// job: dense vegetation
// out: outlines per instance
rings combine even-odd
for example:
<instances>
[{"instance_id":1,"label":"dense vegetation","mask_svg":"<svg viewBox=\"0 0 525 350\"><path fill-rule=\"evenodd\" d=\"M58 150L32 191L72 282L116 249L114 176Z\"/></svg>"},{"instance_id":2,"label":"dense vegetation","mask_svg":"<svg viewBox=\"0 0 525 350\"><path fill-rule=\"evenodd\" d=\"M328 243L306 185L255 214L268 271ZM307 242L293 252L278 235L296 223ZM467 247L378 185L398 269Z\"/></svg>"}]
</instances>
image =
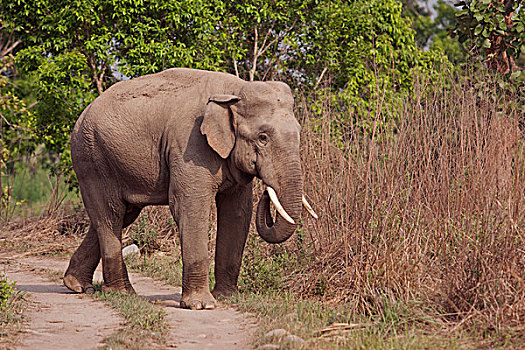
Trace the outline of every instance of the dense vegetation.
<instances>
[{"instance_id":1,"label":"dense vegetation","mask_svg":"<svg viewBox=\"0 0 525 350\"><path fill-rule=\"evenodd\" d=\"M460 1L455 8L447 2L378 0L368 1L273 0L237 2L221 1L69 0L0 0L0 100L2 219L5 223L16 207L24 206L17 178L27 167L40 177L44 169L52 171L50 191L57 197L60 176L71 176L67 138L80 112L97 96L115 82L177 66L225 71L249 80L284 80L296 90L296 115L303 126L303 162L306 190L321 213L321 220L306 219L292 240L281 246L263 246L250 237L240 284L247 293L265 289L278 293L285 289L297 296L345 306L334 320L355 321L359 314L391 321L394 326L383 331L390 336L415 325L430 332L467 330L487 345L519 344L525 311L524 199L525 194L524 119L525 14L522 1L500 0ZM166 221L161 225L151 211L131 229L150 253L156 249L151 233L165 232ZM38 153L38 159L22 160ZM61 200L48 201L56 206Z\"/></svg>"}]
</instances>

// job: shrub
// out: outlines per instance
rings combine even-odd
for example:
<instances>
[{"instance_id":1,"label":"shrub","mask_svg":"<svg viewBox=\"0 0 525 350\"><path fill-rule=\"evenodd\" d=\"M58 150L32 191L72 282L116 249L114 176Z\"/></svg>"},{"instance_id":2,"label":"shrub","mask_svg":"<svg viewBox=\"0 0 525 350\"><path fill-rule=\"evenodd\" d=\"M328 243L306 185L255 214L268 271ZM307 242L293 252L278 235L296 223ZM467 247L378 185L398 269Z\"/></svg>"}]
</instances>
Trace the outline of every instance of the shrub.
<instances>
[{"instance_id":1,"label":"shrub","mask_svg":"<svg viewBox=\"0 0 525 350\"><path fill-rule=\"evenodd\" d=\"M2 274L0 274L0 310L5 310L6 307L9 299L10 298L15 294L15 288L14 290L15 282L11 282L11 283L8 281L6 276Z\"/></svg>"},{"instance_id":2,"label":"shrub","mask_svg":"<svg viewBox=\"0 0 525 350\"><path fill-rule=\"evenodd\" d=\"M173 238L174 230L174 222L167 207L158 208L154 207L149 207L144 209L142 213L133 225L131 225L127 231L134 244L137 245L143 254L150 254L157 250L165 249L164 245Z\"/></svg>"}]
</instances>

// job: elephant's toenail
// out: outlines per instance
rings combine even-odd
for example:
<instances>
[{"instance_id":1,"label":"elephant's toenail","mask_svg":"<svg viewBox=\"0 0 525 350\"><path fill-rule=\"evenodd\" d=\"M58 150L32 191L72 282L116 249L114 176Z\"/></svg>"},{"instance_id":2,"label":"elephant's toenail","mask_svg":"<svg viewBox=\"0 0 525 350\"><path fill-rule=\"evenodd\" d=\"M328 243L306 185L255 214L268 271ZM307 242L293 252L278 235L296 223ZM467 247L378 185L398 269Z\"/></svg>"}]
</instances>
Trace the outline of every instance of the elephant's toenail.
<instances>
[{"instance_id":1,"label":"elephant's toenail","mask_svg":"<svg viewBox=\"0 0 525 350\"><path fill-rule=\"evenodd\" d=\"M203 307L201 303L202 302L197 301L193 301L192 303L191 301L190 308L193 310L201 310Z\"/></svg>"},{"instance_id":2,"label":"elephant's toenail","mask_svg":"<svg viewBox=\"0 0 525 350\"><path fill-rule=\"evenodd\" d=\"M206 302L204 305L204 309L210 310L211 309L215 309L216 306L215 303L210 302Z\"/></svg>"}]
</instances>

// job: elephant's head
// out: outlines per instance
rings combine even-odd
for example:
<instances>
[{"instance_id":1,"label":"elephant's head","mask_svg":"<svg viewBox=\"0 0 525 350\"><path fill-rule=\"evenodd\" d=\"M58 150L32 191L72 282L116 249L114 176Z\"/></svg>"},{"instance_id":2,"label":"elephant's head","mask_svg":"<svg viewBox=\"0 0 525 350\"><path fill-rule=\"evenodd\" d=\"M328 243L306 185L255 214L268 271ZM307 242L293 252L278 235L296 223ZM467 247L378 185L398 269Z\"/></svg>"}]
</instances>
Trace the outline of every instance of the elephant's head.
<instances>
[{"instance_id":1,"label":"elephant's head","mask_svg":"<svg viewBox=\"0 0 525 350\"><path fill-rule=\"evenodd\" d=\"M293 113L294 100L290 89L286 84L278 82L246 82L237 95L215 95L210 97L200 131L205 135L210 146L224 159L228 159L235 168L247 174L259 177L267 187L258 205L256 218L257 230L264 240L271 243L281 243L293 234L301 212L302 202L310 209L302 195L303 183L299 150L300 142L300 126ZM273 202L279 214L274 222L270 213L270 201Z\"/></svg>"}]
</instances>

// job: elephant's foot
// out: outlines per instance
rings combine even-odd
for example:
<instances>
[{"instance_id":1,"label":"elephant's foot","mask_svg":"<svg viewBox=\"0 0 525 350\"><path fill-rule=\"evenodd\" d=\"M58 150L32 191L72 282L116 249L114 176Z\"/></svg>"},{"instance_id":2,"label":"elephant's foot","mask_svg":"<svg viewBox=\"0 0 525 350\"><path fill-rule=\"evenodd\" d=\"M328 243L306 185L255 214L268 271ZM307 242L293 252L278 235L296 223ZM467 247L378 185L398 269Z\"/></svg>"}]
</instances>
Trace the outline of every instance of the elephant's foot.
<instances>
[{"instance_id":1,"label":"elephant's foot","mask_svg":"<svg viewBox=\"0 0 525 350\"><path fill-rule=\"evenodd\" d=\"M215 299L209 291L202 292L198 292L190 293L187 295L183 294L180 303L181 308L185 308L195 310L200 310L204 309L209 310L216 308L217 304Z\"/></svg>"},{"instance_id":2,"label":"elephant's foot","mask_svg":"<svg viewBox=\"0 0 525 350\"><path fill-rule=\"evenodd\" d=\"M118 285L112 285L104 284L101 289L103 293L112 292L118 292L126 294L136 294L135 290L134 289L130 284Z\"/></svg>"},{"instance_id":3,"label":"elephant's foot","mask_svg":"<svg viewBox=\"0 0 525 350\"><path fill-rule=\"evenodd\" d=\"M235 287L231 288L233 287L227 288L228 287L223 288L217 287L217 286L213 289L212 294L216 299L219 299L226 298L234 294L238 293L238 289Z\"/></svg>"},{"instance_id":4,"label":"elephant's foot","mask_svg":"<svg viewBox=\"0 0 525 350\"><path fill-rule=\"evenodd\" d=\"M75 277L71 274L66 274L68 275L64 276L63 281L64 285L69 289L75 292L80 293L93 294L94 292L94 288L91 282L86 282L82 283Z\"/></svg>"}]
</instances>

